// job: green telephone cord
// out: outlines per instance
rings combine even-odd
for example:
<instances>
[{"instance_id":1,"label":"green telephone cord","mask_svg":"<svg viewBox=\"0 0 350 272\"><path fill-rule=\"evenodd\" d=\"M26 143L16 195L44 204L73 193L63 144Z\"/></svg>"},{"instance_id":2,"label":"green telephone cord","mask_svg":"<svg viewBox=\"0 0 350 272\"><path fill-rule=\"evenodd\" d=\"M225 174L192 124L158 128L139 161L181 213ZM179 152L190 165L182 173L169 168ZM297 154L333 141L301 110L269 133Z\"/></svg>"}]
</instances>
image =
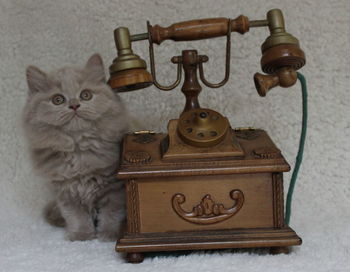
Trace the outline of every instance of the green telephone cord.
<instances>
[{"instance_id":1,"label":"green telephone cord","mask_svg":"<svg viewBox=\"0 0 350 272\"><path fill-rule=\"evenodd\" d=\"M305 142L307 129L307 118L308 114L307 105L307 86L305 77L301 73L297 72L297 77L300 81L302 92L302 126L300 138L299 143L299 147L297 156L289 187L287 197L286 203L285 222L286 225L289 225L291 213L292 198L296 182L297 177L302 161Z\"/></svg>"}]
</instances>

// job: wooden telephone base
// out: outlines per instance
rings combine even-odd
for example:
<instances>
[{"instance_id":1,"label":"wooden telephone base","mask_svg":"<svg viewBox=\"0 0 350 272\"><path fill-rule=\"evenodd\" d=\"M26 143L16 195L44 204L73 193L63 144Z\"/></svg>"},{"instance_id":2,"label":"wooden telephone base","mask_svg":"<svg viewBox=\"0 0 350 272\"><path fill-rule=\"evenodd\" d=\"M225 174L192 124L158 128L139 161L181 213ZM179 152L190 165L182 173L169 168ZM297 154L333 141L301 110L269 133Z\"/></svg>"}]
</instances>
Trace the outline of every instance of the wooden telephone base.
<instances>
[{"instance_id":1,"label":"wooden telephone base","mask_svg":"<svg viewBox=\"0 0 350 272\"><path fill-rule=\"evenodd\" d=\"M254 26L269 26L271 34L263 45L262 70L271 76L255 75L255 83L260 95L264 96L269 89L278 85L288 87L296 82L296 70L301 68L305 63L305 57L296 39L285 31L283 17L280 10L275 9L268 12L266 21L248 21L247 17L241 16L233 20L222 18L198 20L174 24L168 28L148 25L149 32L145 35L138 36L135 40L146 38L150 40L150 54L153 83L158 89L169 90L176 88L181 81L181 66L184 72L184 81L181 91L185 94L186 102L183 112L177 120L170 120L167 134L157 133L147 133L129 134L124 138L118 178L126 181L127 216L126 229L118 241L116 247L117 252L127 252L128 262L142 262L144 252L211 249L268 247L272 253L286 252L287 247L301 244L301 239L284 221L283 174L291 168L265 131L257 129L232 130L227 119L215 111L200 108L198 96L202 89L197 78L198 70L201 81L209 88L217 88L223 86L229 79L231 31L244 33ZM219 83L213 84L205 79L203 65L209 58L204 55L198 55L197 50L183 50L182 55L173 57L172 62L178 64L178 78L171 86L162 86L156 81L154 61L153 42L160 44L163 40L172 39L178 41L204 39L227 35L225 78ZM122 61L112 64L112 71L119 72L123 69ZM129 76L135 66L133 61L126 71ZM128 43L120 41L116 44L127 44L130 50L130 39ZM116 81L112 81L111 87L118 87ZM142 84L146 80L143 71Z\"/></svg>"},{"instance_id":2,"label":"wooden telephone base","mask_svg":"<svg viewBox=\"0 0 350 272\"><path fill-rule=\"evenodd\" d=\"M126 227L116 245L116 252L127 252L127 260L133 263L142 261L144 252L215 249L269 247L272 253L286 253L287 247L301 244L301 239L292 229L284 224L283 172L289 171L290 167L265 131L256 129L230 130L226 138L222 143L210 148L197 148L187 145L178 137L175 129L177 120L170 120L169 125L169 135L158 133L129 134L124 138L121 163L118 178L126 181L127 216Z\"/></svg>"}]
</instances>

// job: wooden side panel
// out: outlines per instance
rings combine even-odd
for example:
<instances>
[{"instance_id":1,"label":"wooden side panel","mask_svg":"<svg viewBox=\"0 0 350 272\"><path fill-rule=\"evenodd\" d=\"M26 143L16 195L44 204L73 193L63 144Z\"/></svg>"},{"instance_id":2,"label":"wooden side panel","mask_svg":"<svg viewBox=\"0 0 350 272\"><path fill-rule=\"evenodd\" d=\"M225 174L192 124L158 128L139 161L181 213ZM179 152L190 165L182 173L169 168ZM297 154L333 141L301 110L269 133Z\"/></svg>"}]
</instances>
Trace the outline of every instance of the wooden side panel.
<instances>
[{"instance_id":1,"label":"wooden side panel","mask_svg":"<svg viewBox=\"0 0 350 272\"><path fill-rule=\"evenodd\" d=\"M283 178L283 174L281 173L275 173L272 175L273 195L274 215L274 225L276 228L280 228L284 227L284 199Z\"/></svg>"},{"instance_id":2,"label":"wooden side panel","mask_svg":"<svg viewBox=\"0 0 350 272\"><path fill-rule=\"evenodd\" d=\"M128 180L126 183L126 193L127 215L127 227L128 233L138 233L139 231L139 224L140 220L139 213L139 202L138 185L136 181L132 179L133 180Z\"/></svg>"},{"instance_id":3,"label":"wooden side panel","mask_svg":"<svg viewBox=\"0 0 350 272\"><path fill-rule=\"evenodd\" d=\"M138 201L143 204L139 206L139 233L183 231L208 230L242 228L257 228L274 227L273 196L272 176L271 173L261 173L259 174L223 175L213 176L204 176L172 177L165 180L161 178L150 178L138 180ZM204 208L207 203L211 201L219 206L222 204L225 209L235 206L235 202L230 195L230 191L239 190L244 194L244 201L240 208L233 216L218 222L206 224L198 224L191 222L185 220L174 210L172 200L175 195L181 194L185 197L185 201L181 204L181 208L188 213L198 211L198 206L202 204ZM209 201L207 195L209 195Z\"/></svg>"}]
</instances>

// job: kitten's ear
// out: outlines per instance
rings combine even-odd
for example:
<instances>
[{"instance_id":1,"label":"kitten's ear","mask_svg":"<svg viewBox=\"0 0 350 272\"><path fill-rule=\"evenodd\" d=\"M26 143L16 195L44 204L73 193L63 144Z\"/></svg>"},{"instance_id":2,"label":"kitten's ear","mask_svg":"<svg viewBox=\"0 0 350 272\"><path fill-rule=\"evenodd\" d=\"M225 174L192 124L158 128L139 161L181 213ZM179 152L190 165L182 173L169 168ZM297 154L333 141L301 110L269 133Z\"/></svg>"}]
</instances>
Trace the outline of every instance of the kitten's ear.
<instances>
[{"instance_id":1,"label":"kitten's ear","mask_svg":"<svg viewBox=\"0 0 350 272\"><path fill-rule=\"evenodd\" d=\"M88 73L88 77L92 80L99 82L104 82L106 81L103 63L103 61L100 55L96 53L97 54L92 55L87 62L85 68Z\"/></svg>"},{"instance_id":2,"label":"kitten's ear","mask_svg":"<svg viewBox=\"0 0 350 272\"><path fill-rule=\"evenodd\" d=\"M48 79L46 74L38 68L34 66L28 66L26 70L26 73L27 81L29 89L29 93L30 95L34 94L38 92L47 90L48 86Z\"/></svg>"}]
</instances>

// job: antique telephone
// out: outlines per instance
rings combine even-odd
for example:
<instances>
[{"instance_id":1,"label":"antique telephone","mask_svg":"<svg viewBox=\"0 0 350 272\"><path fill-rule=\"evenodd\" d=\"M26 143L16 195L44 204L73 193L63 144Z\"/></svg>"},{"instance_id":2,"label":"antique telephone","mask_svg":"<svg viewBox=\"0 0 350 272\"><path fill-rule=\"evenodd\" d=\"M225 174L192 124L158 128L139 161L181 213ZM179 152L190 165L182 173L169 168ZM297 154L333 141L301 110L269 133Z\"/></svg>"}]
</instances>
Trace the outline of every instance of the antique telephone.
<instances>
[{"instance_id":1,"label":"antique telephone","mask_svg":"<svg viewBox=\"0 0 350 272\"><path fill-rule=\"evenodd\" d=\"M293 176L287 202L286 219L283 210L283 186L282 173L291 169L265 131L251 128L232 129L227 118L213 110L199 107L198 96L202 89L199 83L198 76L203 84L210 88L219 88L227 83L230 75L230 60L231 32L246 33L252 28L269 26L270 35L261 46L262 51L261 68L267 75L256 73L254 77L255 86L260 96L265 96L270 89L277 86L288 87L294 85L299 77L306 94L306 85L302 75L295 72L306 64L304 52L300 49L298 40L286 31L281 10L273 9L268 12L265 20L252 21L242 15L234 19L221 18L203 19L177 23L165 28L147 23L147 33L131 35L126 27L117 28L114 33L118 54L110 68L109 85L118 92L126 92L145 88L154 84L158 89L169 91L175 88L181 83L182 69L184 70L184 82L181 90L186 98L186 104L178 120L169 120L168 134L155 133L151 131L140 131L126 136L123 143L122 160L118 174L119 178L126 180L127 208L127 222L126 231L117 244L116 250L126 252L129 262L140 262L143 258L143 252L195 249L257 247L271 247L272 252L281 252L288 246L301 244L301 240L288 225L289 221L291 196L300 162L306 133L306 115L304 111L303 127L297 163ZM196 50L183 50L181 56L173 56L170 61L178 66L177 77L174 83L168 86L161 85L156 78L153 44L161 44L164 40L187 41L215 38L221 36L227 36L226 53L226 66L224 79L218 83L210 83L204 76L204 64L210 59L205 55L199 55ZM146 62L132 51L131 42L149 40L149 49L151 73L146 70ZM193 209L189 213L190 207L188 201L193 201ZM304 103L306 111L306 95L304 97Z\"/></svg>"}]
</instances>

